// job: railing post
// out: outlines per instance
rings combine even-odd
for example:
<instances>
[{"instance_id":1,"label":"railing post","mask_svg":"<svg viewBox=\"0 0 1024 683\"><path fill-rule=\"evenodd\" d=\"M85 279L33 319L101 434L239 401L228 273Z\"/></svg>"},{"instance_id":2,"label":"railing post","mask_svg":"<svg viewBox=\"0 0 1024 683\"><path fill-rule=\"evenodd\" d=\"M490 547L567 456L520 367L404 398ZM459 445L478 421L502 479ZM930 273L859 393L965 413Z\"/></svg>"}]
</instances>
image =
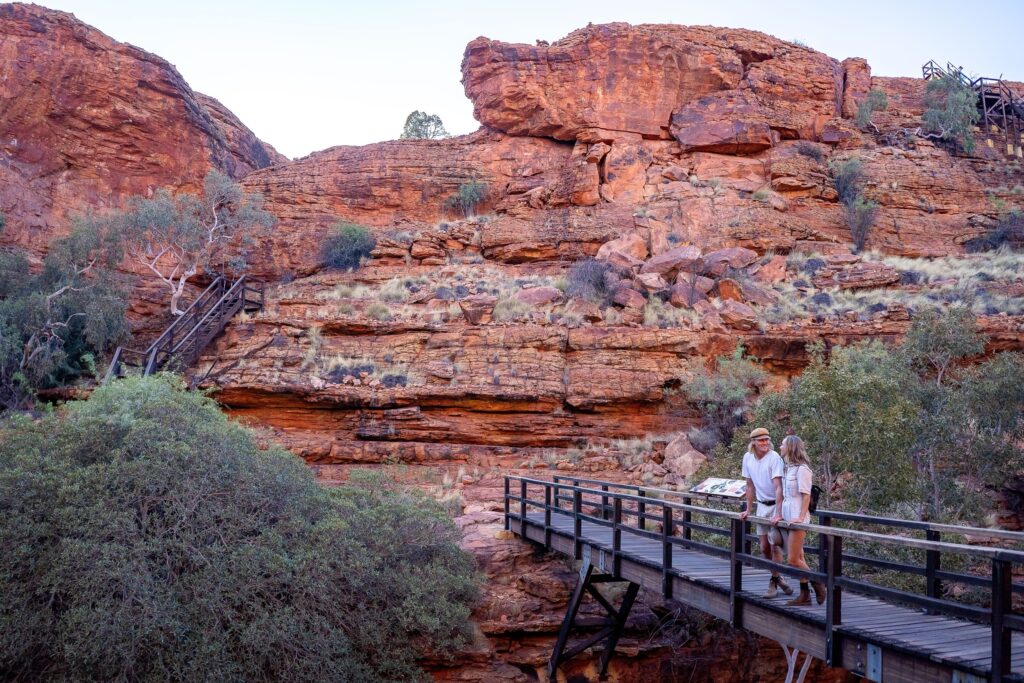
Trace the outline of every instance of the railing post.
<instances>
[{"instance_id":1,"label":"railing post","mask_svg":"<svg viewBox=\"0 0 1024 683\"><path fill-rule=\"evenodd\" d=\"M830 537L825 534L819 534L818 540L819 542L819 572L824 573L828 572L828 565L827 561L828 555L828 538ZM821 526L831 526L831 518L819 512L818 514L819 520L818 524Z\"/></svg>"},{"instance_id":2,"label":"railing post","mask_svg":"<svg viewBox=\"0 0 1024 683\"><path fill-rule=\"evenodd\" d=\"M730 567L730 623L736 627L742 627L742 599L739 594L742 589L742 573L743 565L740 556L743 551L745 528L744 520L733 518L731 522Z\"/></svg>"},{"instance_id":3,"label":"railing post","mask_svg":"<svg viewBox=\"0 0 1024 683\"><path fill-rule=\"evenodd\" d=\"M520 533L521 537L525 539L527 535L526 533L527 527L526 521L527 517L527 483L525 479L521 479L520 482Z\"/></svg>"},{"instance_id":4,"label":"railing post","mask_svg":"<svg viewBox=\"0 0 1024 683\"><path fill-rule=\"evenodd\" d=\"M1005 626L1004 617L1012 611L1012 567L1008 561L993 558L992 562L991 611L992 615L991 632L991 655L992 671L991 682L996 683L1002 683L1003 677L1011 673L1011 630Z\"/></svg>"},{"instance_id":5,"label":"railing post","mask_svg":"<svg viewBox=\"0 0 1024 683\"><path fill-rule=\"evenodd\" d=\"M692 512L688 509L684 509L682 516L682 522L684 527L683 532L683 538L687 540L691 540L692 536L691 524L692 520ZM683 497L683 503L689 507L692 503L692 498L688 497Z\"/></svg>"},{"instance_id":6,"label":"railing post","mask_svg":"<svg viewBox=\"0 0 1024 683\"><path fill-rule=\"evenodd\" d=\"M504 479L504 527L506 531L511 531L510 516L510 479L507 475Z\"/></svg>"},{"instance_id":7,"label":"railing post","mask_svg":"<svg viewBox=\"0 0 1024 683\"><path fill-rule=\"evenodd\" d=\"M608 508L608 495L602 495L601 500L601 515L602 519L607 520L609 511ZM607 493L609 489L607 485L601 485L601 492Z\"/></svg>"},{"instance_id":8,"label":"railing post","mask_svg":"<svg viewBox=\"0 0 1024 683\"><path fill-rule=\"evenodd\" d=\"M646 530L646 502L643 500L637 502L638 516L638 528L642 530ZM646 491L640 490L638 494L641 498L646 498Z\"/></svg>"},{"instance_id":9,"label":"railing post","mask_svg":"<svg viewBox=\"0 0 1024 683\"><path fill-rule=\"evenodd\" d=\"M927 596L931 598L938 598L941 592L941 582L936 576L937 571L941 569L941 560L940 551L930 549L926 551L926 586ZM930 541L938 542L942 539L939 532L934 530L928 529L926 532L926 539Z\"/></svg>"},{"instance_id":10,"label":"railing post","mask_svg":"<svg viewBox=\"0 0 1024 683\"><path fill-rule=\"evenodd\" d=\"M582 543L581 545L582 527L581 511L582 505L582 494L579 488L574 487L573 494L573 523L574 545L574 559L578 560L582 558Z\"/></svg>"},{"instance_id":11,"label":"railing post","mask_svg":"<svg viewBox=\"0 0 1024 683\"><path fill-rule=\"evenodd\" d=\"M545 547L550 548L551 542L551 531L552 484L545 484L545 498L544 521L544 539Z\"/></svg>"},{"instance_id":12,"label":"railing post","mask_svg":"<svg viewBox=\"0 0 1024 683\"><path fill-rule=\"evenodd\" d=\"M826 664L831 667L841 667L841 651L839 634L835 632L835 627L840 626L842 622L841 613L841 606L842 590L839 580L842 575L842 537L828 535L827 540L827 590L825 623L826 647Z\"/></svg>"},{"instance_id":13,"label":"railing post","mask_svg":"<svg viewBox=\"0 0 1024 683\"><path fill-rule=\"evenodd\" d=\"M621 498L615 497L612 502L613 508L612 520L613 524L612 529L612 573L616 578L620 576L621 564L621 544L622 502Z\"/></svg>"},{"instance_id":14,"label":"railing post","mask_svg":"<svg viewBox=\"0 0 1024 683\"><path fill-rule=\"evenodd\" d=\"M671 599L673 594L673 586L671 570L672 568L672 546L670 539L673 535L673 509L667 505L663 505L662 532L663 558L662 556L663 574L663 594L665 598Z\"/></svg>"}]
</instances>

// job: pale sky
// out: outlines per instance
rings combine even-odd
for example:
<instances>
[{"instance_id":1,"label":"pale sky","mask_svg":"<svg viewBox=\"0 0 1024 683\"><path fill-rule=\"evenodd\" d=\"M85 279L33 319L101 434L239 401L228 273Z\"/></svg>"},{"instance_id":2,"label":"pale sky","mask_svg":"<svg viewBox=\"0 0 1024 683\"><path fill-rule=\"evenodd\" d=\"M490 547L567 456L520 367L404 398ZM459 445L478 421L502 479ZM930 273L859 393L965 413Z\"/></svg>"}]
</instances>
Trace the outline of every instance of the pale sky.
<instances>
[{"instance_id":1,"label":"pale sky","mask_svg":"<svg viewBox=\"0 0 1024 683\"><path fill-rule=\"evenodd\" d=\"M113 0L44 0L39 4L66 11L120 41L131 43L170 61L195 90L219 99L262 139L292 158L339 144L357 145L398 138L407 115L416 109L439 115L451 134L470 133L478 127L459 79L464 46L477 35L508 42L554 41L590 22L669 23L715 25L759 30L787 40L797 40L839 59L855 56L867 58L876 76L920 76L920 66L929 59L962 65L968 73L1024 81L1024 54L1019 49L1024 21L1024 1L994 0L907 2L896 0L861 0L838 2L644 0L636 1L480 0L291 0L287 1L183 0L156 2Z\"/></svg>"}]
</instances>

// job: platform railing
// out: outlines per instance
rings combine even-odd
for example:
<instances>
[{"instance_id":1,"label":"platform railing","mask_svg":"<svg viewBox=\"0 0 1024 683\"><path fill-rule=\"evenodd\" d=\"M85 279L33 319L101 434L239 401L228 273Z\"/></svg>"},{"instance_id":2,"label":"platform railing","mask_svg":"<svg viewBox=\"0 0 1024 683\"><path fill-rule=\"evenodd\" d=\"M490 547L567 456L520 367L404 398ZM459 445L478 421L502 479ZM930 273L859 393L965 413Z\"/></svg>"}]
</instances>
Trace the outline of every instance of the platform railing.
<instances>
[{"instance_id":1,"label":"platform railing","mask_svg":"<svg viewBox=\"0 0 1024 683\"><path fill-rule=\"evenodd\" d=\"M507 475L504 484L505 527L525 538L530 525L542 525L545 545L550 546L554 533L571 539L576 559L581 558L584 545L600 545L582 536L584 522L611 529L611 543L601 547L612 559L611 572L618 574L623 559L622 534L630 534L657 541L662 545L662 593L672 598L673 548L678 548L726 558L730 567L729 596L732 622L740 627L744 565L778 571L803 580L820 581L827 585L825 617L826 660L830 665L839 658L834 631L842 625L842 594L846 590L895 603L923 608L930 612L989 625L992 639L992 681L999 681L1010 672L1010 642L1012 631L1024 631L1024 618L1013 610L1012 595L1022 587L1012 582L1013 565L1024 565L1024 552L994 547L976 546L872 532L826 524L778 523L782 529L798 529L818 534L822 551L819 571L800 570L750 553L748 524L770 522L754 516L742 521L739 512L694 504L699 495L664 491L652 496L652 490L623 484L559 477L552 481ZM929 590L923 594L879 585L846 575L850 564L860 564L861 558L843 553L845 541L868 543L934 554L936 569L944 557L968 557L987 566L987 573L970 577L988 589L988 607L966 604ZM901 528L917 528L930 523L865 516L871 525L883 520ZM719 535L728 541L726 548L692 538L695 531ZM890 562L885 567L893 572L920 575L919 567ZM572 533L554 528L553 515L571 517ZM851 521L854 514L822 510L825 519ZM691 502L679 502L661 494L675 494ZM533 511L543 513L539 520L527 517ZM958 533L969 533L970 527L956 527ZM1019 534L1012 540L1024 540L1024 534Z\"/></svg>"}]
</instances>

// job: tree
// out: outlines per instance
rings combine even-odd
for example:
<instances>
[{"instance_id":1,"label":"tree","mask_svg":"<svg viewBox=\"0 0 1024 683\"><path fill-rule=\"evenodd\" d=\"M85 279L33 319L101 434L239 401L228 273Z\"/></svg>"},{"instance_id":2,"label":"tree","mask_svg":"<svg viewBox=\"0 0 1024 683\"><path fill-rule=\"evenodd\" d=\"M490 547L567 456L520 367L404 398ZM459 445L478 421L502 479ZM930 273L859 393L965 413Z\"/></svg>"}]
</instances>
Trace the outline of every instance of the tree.
<instances>
[{"instance_id":1,"label":"tree","mask_svg":"<svg viewBox=\"0 0 1024 683\"><path fill-rule=\"evenodd\" d=\"M276 447L261 450L247 430L227 419L211 399L188 391L172 376L121 379L95 391L91 397L37 420L15 419L0 427L0 617L0 676L7 680L137 681L164 680L304 681L421 680L416 656L448 652L466 643L470 603L476 594L472 559L457 547L458 531L436 503L375 476L334 491L320 486L300 460Z\"/></svg>"},{"instance_id":2,"label":"tree","mask_svg":"<svg viewBox=\"0 0 1024 683\"><path fill-rule=\"evenodd\" d=\"M152 198L134 198L124 213L114 217L123 227L126 248L130 256L146 268L168 287L170 298L170 310L173 315L182 315L179 302L190 279L203 270L239 270L245 268L244 247L250 245L257 231L271 228L276 220L262 208L262 198L256 194L244 193L239 185L217 170L211 170L205 178L201 197L186 193L173 195L165 189L158 190ZM236 247L234 257L228 257L228 248Z\"/></svg>"},{"instance_id":3,"label":"tree","mask_svg":"<svg viewBox=\"0 0 1024 683\"><path fill-rule=\"evenodd\" d=\"M485 199L487 192L487 184L479 181L468 181L461 184L460 185L456 194L446 199L443 205L445 209L456 212L465 218L473 215L478 205Z\"/></svg>"},{"instance_id":4,"label":"tree","mask_svg":"<svg viewBox=\"0 0 1024 683\"><path fill-rule=\"evenodd\" d=\"M441 139L450 137L439 116L416 110L408 114L400 139Z\"/></svg>"},{"instance_id":5,"label":"tree","mask_svg":"<svg viewBox=\"0 0 1024 683\"><path fill-rule=\"evenodd\" d=\"M20 409L31 407L39 389L63 385L82 375L94 373L97 358L128 336L125 318L126 300L124 291L111 269L121 258L116 236L103 221L87 216L76 220L70 235L53 243L38 274L31 274L26 258L18 252L0 252L0 407Z\"/></svg>"},{"instance_id":6,"label":"tree","mask_svg":"<svg viewBox=\"0 0 1024 683\"><path fill-rule=\"evenodd\" d=\"M973 128L980 118L978 110L978 97L971 87L963 83L954 76L945 76L927 81L925 92L925 110L923 116L925 129L934 136L951 141L960 146L966 153L971 153L974 147Z\"/></svg>"},{"instance_id":7,"label":"tree","mask_svg":"<svg viewBox=\"0 0 1024 683\"><path fill-rule=\"evenodd\" d=\"M941 386L952 363L983 353L985 337L977 332L976 320L972 311L967 306L956 306L945 310L927 309L918 313L912 322L901 348L909 361L926 370L934 373L936 386Z\"/></svg>"}]
</instances>

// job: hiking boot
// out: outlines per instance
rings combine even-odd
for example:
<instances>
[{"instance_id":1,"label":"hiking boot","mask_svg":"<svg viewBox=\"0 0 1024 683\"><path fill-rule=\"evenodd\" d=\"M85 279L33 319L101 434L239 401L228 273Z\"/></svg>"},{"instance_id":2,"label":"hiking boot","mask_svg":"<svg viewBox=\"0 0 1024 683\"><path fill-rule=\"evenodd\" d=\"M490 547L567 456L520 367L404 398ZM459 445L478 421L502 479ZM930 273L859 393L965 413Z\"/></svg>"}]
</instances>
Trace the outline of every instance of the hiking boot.
<instances>
[{"instance_id":1,"label":"hiking boot","mask_svg":"<svg viewBox=\"0 0 1024 683\"><path fill-rule=\"evenodd\" d=\"M781 577L773 577L777 580L778 587L786 596L793 594L793 588L788 585Z\"/></svg>"},{"instance_id":2,"label":"hiking boot","mask_svg":"<svg viewBox=\"0 0 1024 683\"><path fill-rule=\"evenodd\" d=\"M826 587L820 582L814 582L811 584L815 594L816 600L818 604L822 604L826 599Z\"/></svg>"},{"instance_id":3,"label":"hiking boot","mask_svg":"<svg viewBox=\"0 0 1024 683\"><path fill-rule=\"evenodd\" d=\"M762 597L770 599L777 597L780 577L776 576L772 576L770 580L768 589L763 595Z\"/></svg>"},{"instance_id":4,"label":"hiking boot","mask_svg":"<svg viewBox=\"0 0 1024 683\"><path fill-rule=\"evenodd\" d=\"M800 582L799 586L800 588L800 594L795 598L786 602L786 606L794 606L811 605L810 591L807 582Z\"/></svg>"}]
</instances>

